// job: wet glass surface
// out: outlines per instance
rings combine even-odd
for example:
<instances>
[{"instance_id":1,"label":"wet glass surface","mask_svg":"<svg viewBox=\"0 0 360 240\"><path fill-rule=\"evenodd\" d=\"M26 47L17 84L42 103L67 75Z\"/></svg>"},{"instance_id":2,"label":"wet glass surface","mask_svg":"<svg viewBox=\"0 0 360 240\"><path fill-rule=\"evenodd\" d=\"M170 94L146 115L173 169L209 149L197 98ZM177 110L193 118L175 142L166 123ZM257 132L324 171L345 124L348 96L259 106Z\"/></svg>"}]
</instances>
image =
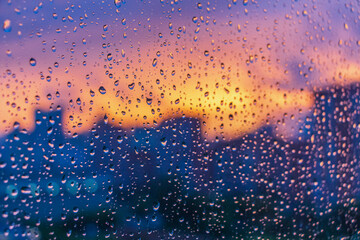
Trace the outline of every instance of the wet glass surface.
<instances>
[{"instance_id":1,"label":"wet glass surface","mask_svg":"<svg viewBox=\"0 0 360 240\"><path fill-rule=\"evenodd\" d=\"M0 78L0 239L297 239L356 239L360 237L360 194L359 190L360 116L359 54L360 50L360 7L358 1L309 0L269 1L242 0L222 1L159 0L155 1L55 1L0 1Z\"/></svg>"}]
</instances>

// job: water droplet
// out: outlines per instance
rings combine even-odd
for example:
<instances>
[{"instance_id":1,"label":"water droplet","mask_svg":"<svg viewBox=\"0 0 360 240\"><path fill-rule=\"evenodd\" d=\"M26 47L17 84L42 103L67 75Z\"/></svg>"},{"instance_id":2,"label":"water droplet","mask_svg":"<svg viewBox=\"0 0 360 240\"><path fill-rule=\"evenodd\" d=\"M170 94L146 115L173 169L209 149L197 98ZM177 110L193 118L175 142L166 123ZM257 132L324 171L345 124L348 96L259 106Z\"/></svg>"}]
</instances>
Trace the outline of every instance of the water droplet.
<instances>
[{"instance_id":1,"label":"water droplet","mask_svg":"<svg viewBox=\"0 0 360 240\"><path fill-rule=\"evenodd\" d=\"M78 213L79 209L78 207L74 207L73 210L74 213Z\"/></svg>"},{"instance_id":2,"label":"water droplet","mask_svg":"<svg viewBox=\"0 0 360 240\"><path fill-rule=\"evenodd\" d=\"M153 104L152 103L152 98L146 98L146 103L149 105Z\"/></svg>"},{"instance_id":3,"label":"water droplet","mask_svg":"<svg viewBox=\"0 0 360 240\"><path fill-rule=\"evenodd\" d=\"M165 147L167 143L167 139L166 138L162 138L161 141L161 145Z\"/></svg>"},{"instance_id":4,"label":"water droplet","mask_svg":"<svg viewBox=\"0 0 360 240\"><path fill-rule=\"evenodd\" d=\"M124 3L124 0L114 0L114 3L116 7L117 8L121 7L121 4Z\"/></svg>"},{"instance_id":5,"label":"water droplet","mask_svg":"<svg viewBox=\"0 0 360 240\"><path fill-rule=\"evenodd\" d=\"M31 188L27 186L23 186L21 189L21 193L26 194L30 194L31 192Z\"/></svg>"},{"instance_id":6,"label":"water droplet","mask_svg":"<svg viewBox=\"0 0 360 240\"><path fill-rule=\"evenodd\" d=\"M106 94L106 89L102 86L100 87L99 88L99 92L102 94Z\"/></svg>"},{"instance_id":7,"label":"water droplet","mask_svg":"<svg viewBox=\"0 0 360 240\"><path fill-rule=\"evenodd\" d=\"M20 123L16 121L15 123L14 121L13 127L14 129L18 129L20 127Z\"/></svg>"},{"instance_id":8,"label":"water droplet","mask_svg":"<svg viewBox=\"0 0 360 240\"><path fill-rule=\"evenodd\" d=\"M29 62L31 66L36 66L36 59L32 58L31 57Z\"/></svg>"},{"instance_id":9,"label":"water droplet","mask_svg":"<svg viewBox=\"0 0 360 240\"><path fill-rule=\"evenodd\" d=\"M153 210L156 211L158 211L160 207L160 203L157 201L158 202L154 202L153 206Z\"/></svg>"},{"instance_id":10,"label":"water droplet","mask_svg":"<svg viewBox=\"0 0 360 240\"><path fill-rule=\"evenodd\" d=\"M133 90L135 86L135 83L132 83L128 85L128 88L131 90Z\"/></svg>"},{"instance_id":11,"label":"water droplet","mask_svg":"<svg viewBox=\"0 0 360 240\"><path fill-rule=\"evenodd\" d=\"M108 124L108 117L105 113L104 119L104 123L107 124Z\"/></svg>"},{"instance_id":12,"label":"water droplet","mask_svg":"<svg viewBox=\"0 0 360 240\"><path fill-rule=\"evenodd\" d=\"M8 19L6 19L3 24L3 30L6 32L11 32L12 27L11 26L11 21Z\"/></svg>"},{"instance_id":13,"label":"water droplet","mask_svg":"<svg viewBox=\"0 0 360 240\"><path fill-rule=\"evenodd\" d=\"M13 198L14 197L18 195L18 190L16 189L12 189L10 194Z\"/></svg>"},{"instance_id":14,"label":"water droplet","mask_svg":"<svg viewBox=\"0 0 360 240\"><path fill-rule=\"evenodd\" d=\"M153 68L154 67L156 66L158 61L157 62L157 58L154 58L152 64Z\"/></svg>"}]
</instances>

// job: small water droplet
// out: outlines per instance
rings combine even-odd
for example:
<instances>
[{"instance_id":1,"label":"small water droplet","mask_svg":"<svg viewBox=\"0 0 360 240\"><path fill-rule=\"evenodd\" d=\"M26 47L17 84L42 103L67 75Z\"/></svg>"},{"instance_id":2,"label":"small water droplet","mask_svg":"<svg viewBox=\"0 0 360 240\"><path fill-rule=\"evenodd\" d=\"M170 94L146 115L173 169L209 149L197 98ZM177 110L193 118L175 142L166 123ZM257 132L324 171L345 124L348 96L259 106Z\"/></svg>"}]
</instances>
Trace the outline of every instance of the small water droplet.
<instances>
[{"instance_id":1,"label":"small water droplet","mask_svg":"<svg viewBox=\"0 0 360 240\"><path fill-rule=\"evenodd\" d=\"M156 66L158 61L157 62L157 58L154 58L152 64L153 68L154 67Z\"/></svg>"},{"instance_id":2,"label":"small water droplet","mask_svg":"<svg viewBox=\"0 0 360 240\"><path fill-rule=\"evenodd\" d=\"M146 103L149 105L153 104L152 103L152 98L146 98Z\"/></svg>"},{"instance_id":3,"label":"small water droplet","mask_svg":"<svg viewBox=\"0 0 360 240\"><path fill-rule=\"evenodd\" d=\"M160 207L160 203L157 201L158 202L154 202L153 206L153 210L156 211L158 211Z\"/></svg>"},{"instance_id":4,"label":"small water droplet","mask_svg":"<svg viewBox=\"0 0 360 240\"><path fill-rule=\"evenodd\" d=\"M162 138L161 141L161 145L165 147L167 143L167 139L166 138Z\"/></svg>"},{"instance_id":5,"label":"small water droplet","mask_svg":"<svg viewBox=\"0 0 360 240\"><path fill-rule=\"evenodd\" d=\"M23 186L21 189L21 193L26 194L30 194L31 192L31 188L27 186Z\"/></svg>"},{"instance_id":6,"label":"small water droplet","mask_svg":"<svg viewBox=\"0 0 360 240\"><path fill-rule=\"evenodd\" d=\"M128 88L131 90L133 90L135 86L135 83L132 83L128 85Z\"/></svg>"},{"instance_id":7,"label":"small water droplet","mask_svg":"<svg viewBox=\"0 0 360 240\"><path fill-rule=\"evenodd\" d=\"M102 86L100 87L99 88L99 92L102 94L106 94L106 89Z\"/></svg>"},{"instance_id":8,"label":"small water droplet","mask_svg":"<svg viewBox=\"0 0 360 240\"><path fill-rule=\"evenodd\" d=\"M116 7L117 8L121 7L121 4L124 3L124 0L114 0L114 3Z\"/></svg>"},{"instance_id":9,"label":"small water droplet","mask_svg":"<svg viewBox=\"0 0 360 240\"><path fill-rule=\"evenodd\" d=\"M29 62L31 66L36 66L36 59L32 58L30 58Z\"/></svg>"},{"instance_id":10,"label":"small water droplet","mask_svg":"<svg viewBox=\"0 0 360 240\"><path fill-rule=\"evenodd\" d=\"M12 26L11 25L11 21L8 19L6 19L3 24L3 30L6 32L11 32Z\"/></svg>"}]
</instances>

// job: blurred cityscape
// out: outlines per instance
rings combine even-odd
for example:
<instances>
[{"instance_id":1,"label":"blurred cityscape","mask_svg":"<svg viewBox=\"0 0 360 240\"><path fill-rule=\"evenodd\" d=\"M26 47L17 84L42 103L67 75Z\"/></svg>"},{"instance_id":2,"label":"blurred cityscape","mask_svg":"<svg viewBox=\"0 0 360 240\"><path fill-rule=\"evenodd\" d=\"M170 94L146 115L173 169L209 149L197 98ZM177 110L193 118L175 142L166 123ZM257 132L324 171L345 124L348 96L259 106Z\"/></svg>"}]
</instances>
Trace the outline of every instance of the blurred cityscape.
<instances>
[{"instance_id":1,"label":"blurred cityscape","mask_svg":"<svg viewBox=\"0 0 360 240\"><path fill-rule=\"evenodd\" d=\"M61 111L37 112L35 132L28 132L18 129L1 140L0 158L1 178L0 192L2 213L0 219L0 239L277 239L358 239L360 218L359 168L360 96L360 85L354 84L347 88L332 87L316 92L314 114L306 118L295 140L284 140L274 135L272 125L230 142L219 141L210 143L202 139L198 120L189 118L171 119L156 128L124 130L107 123L112 120L106 117L87 134L65 136L61 127Z\"/></svg>"}]
</instances>

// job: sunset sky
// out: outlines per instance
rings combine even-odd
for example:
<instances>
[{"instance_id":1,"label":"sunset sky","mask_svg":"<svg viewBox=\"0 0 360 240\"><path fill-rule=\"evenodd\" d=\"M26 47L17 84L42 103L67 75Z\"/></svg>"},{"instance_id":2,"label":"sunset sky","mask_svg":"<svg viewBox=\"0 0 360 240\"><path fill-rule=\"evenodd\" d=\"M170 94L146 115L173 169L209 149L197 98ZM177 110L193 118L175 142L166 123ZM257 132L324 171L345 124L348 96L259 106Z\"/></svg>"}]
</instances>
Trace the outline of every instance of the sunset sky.
<instances>
[{"instance_id":1,"label":"sunset sky","mask_svg":"<svg viewBox=\"0 0 360 240\"><path fill-rule=\"evenodd\" d=\"M0 85L0 133L4 135L12 131L14 126L31 130L35 127L35 110L48 111L59 109L63 111L63 128L65 133L71 134L85 132L106 115L112 124L126 128L158 125L164 120L176 117L194 117L200 119L202 136L211 140L217 137L229 140L253 131L266 124L276 125L279 133L290 136L295 134L304 116L312 113L314 91L334 85L345 85L358 80L360 31L355 27L359 17L358 9L335 0L332 4L313 1L270 1L266 3L253 1L219 1L214 3L186 1L157 1L153 3L146 1L123 1L106 3L79 1L71 4L60 1L35 2L24 5L0 1L0 20L3 24L0 51L0 63L2 78Z\"/></svg>"}]
</instances>

